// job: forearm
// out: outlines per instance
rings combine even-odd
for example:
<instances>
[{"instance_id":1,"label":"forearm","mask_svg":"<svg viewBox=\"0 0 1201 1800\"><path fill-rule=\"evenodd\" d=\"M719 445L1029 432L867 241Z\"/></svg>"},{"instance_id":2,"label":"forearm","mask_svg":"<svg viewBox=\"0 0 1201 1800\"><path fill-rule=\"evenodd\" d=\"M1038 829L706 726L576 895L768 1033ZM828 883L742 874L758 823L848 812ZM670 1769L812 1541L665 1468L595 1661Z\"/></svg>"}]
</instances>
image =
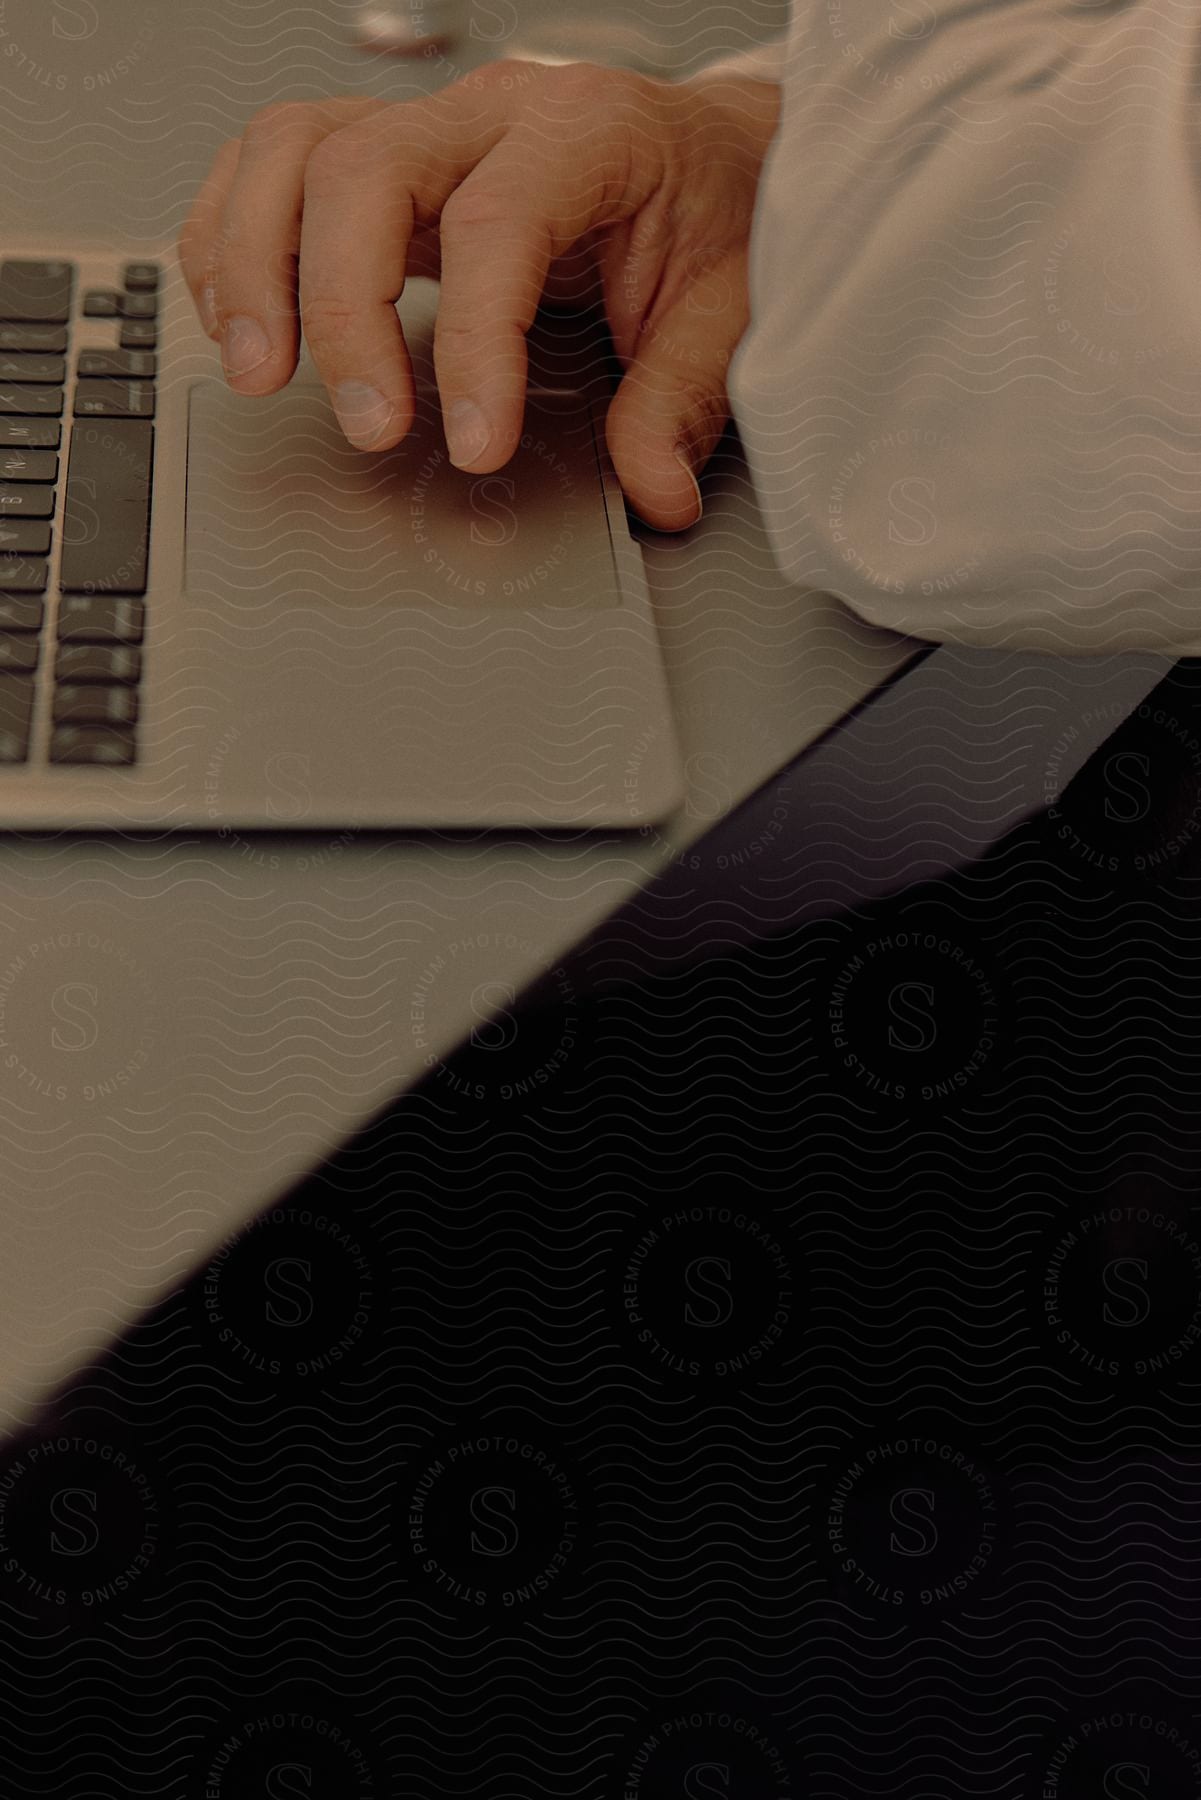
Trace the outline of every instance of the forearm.
<instances>
[{"instance_id":1,"label":"forearm","mask_svg":"<svg viewBox=\"0 0 1201 1800\"><path fill-rule=\"evenodd\" d=\"M751 284L758 305L731 376L730 395L778 563L796 584L840 595L867 621L920 637L1062 652L1166 649L1193 655L1201 644L1201 545L1197 509L1195 274L1200 246L1192 91L1179 72L1195 66L1201 39L1197 10L1134 0L1100 9L1039 0L991 8L931 0L932 30L899 35L880 0L840 0L837 30L822 0L798 4L781 128L760 184Z\"/></svg>"}]
</instances>

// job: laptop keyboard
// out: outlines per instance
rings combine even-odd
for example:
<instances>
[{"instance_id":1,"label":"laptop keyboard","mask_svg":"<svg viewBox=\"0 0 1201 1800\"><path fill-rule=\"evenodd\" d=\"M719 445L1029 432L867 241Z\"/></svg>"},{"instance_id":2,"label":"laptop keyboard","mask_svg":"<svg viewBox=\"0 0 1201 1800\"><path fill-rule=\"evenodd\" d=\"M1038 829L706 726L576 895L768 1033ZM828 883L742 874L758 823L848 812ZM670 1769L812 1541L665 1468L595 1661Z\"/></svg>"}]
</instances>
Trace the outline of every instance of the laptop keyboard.
<instances>
[{"instance_id":1,"label":"laptop keyboard","mask_svg":"<svg viewBox=\"0 0 1201 1800\"><path fill-rule=\"evenodd\" d=\"M37 705L51 706L48 761L56 765L129 766L136 761L138 700L145 618L153 464L160 267L148 261L126 264L120 289L93 289L77 297L76 267L65 261L8 260L0 264L0 765L30 766ZM76 315L117 325L113 347L73 349ZM50 583L57 535L60 539L54 590Z\"/></svg>"}]
</instances>

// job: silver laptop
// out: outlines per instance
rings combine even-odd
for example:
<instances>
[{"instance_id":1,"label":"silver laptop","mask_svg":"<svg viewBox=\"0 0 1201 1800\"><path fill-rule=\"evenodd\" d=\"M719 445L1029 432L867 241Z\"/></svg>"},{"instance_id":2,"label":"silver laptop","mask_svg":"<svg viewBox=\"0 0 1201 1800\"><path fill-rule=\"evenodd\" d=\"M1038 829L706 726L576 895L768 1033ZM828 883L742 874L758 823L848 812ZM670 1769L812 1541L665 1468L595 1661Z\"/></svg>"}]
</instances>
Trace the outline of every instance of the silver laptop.
<instances>
[{"instance_id":1,"label":"silver laptop","mask_svg":"<svg viewBox=\"0 0 1201 1800\"><path fill-rule=\"evenodd\" d=\"M521 448L504 469L481 477L449 464L431 358L437 286L414 280L399 307L417 378L417 424L399 448L371 456L348 447L307 358L284 393L254 401L228 391L168 246L155 258L126 262L108 251L5 245L0 290L0 828L326 829L423 826L640 827L678 806L684 786L644 569L603 439L608 383L598 370L596 323L541 315L530 337L530 383Z\"/></svg>"}]
</instances>

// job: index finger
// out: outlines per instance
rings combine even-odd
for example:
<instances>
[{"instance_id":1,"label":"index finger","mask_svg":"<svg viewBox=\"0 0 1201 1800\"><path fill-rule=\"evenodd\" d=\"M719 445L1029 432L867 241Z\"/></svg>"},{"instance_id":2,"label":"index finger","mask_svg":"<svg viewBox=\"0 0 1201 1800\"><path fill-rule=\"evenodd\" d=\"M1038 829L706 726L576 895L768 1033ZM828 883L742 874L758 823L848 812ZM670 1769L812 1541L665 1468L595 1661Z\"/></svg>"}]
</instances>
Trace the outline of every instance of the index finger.
<instances>
[{"instance_id":1,"label":"index finger","mask_svg":"<svg viewBox=\"0 0 1201 1800\"><path fill-rule=\"evenodd\" d=\"M241 150L241 139L231 139L221 145L206 178L196 196L179 236L178 251L181 268L196 305L206 334L215 339L218 334L212 247L219 221L235 177Z\"/></svg>"},{"instance_id":2,"label":"index finger","mask_svg":"<svg viewBox=\"0 0 1201 1800\"><path fill-rule=\"evenodd\" d=\"M491 84L474 80L357 123L325 139L310 156L305 174L299 274L301 320L305 339L348 440L361 449L380 450L396 446L411 427L415 411L412 370L395 307L402 291L413 233L436 223L450 194L505 134L504 106Z\"/></svg>"},{"instance_id":3,"label":"index finger","mask_svg":"<svg viewBox=\"0 0 1201 1800\"><path fill-rule=\"evenodd\" d=\"M223 145L185 223L179 245L181 265L207 333L223 343L232 321L258 328L271 347L272 356L255 364L253 370L226 369L229 380L240 381L253 372L256 391L264 392L264 375L278 388L295 367L295 259L299 241L304 169L309 155L325 135L386 108L387 102L346 97L319 103L278 103L261 109L250 120L241 137Z\"/></svg>"}]
</instances>

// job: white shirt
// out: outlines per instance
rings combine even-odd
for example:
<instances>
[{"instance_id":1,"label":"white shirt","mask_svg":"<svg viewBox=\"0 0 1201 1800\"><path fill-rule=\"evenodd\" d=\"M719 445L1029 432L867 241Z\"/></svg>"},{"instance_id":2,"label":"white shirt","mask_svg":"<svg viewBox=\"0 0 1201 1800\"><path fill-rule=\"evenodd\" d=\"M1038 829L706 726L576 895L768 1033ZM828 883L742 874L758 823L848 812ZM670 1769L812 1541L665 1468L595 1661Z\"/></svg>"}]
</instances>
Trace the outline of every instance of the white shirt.
<instances>
[{"instance_id":1,"label":"white shirt","mask_svg":"<svg viewBox=\"0 0 1201 1800\"><path fill-rule=\"evenodd\" d=\"M868 621L923 638L1069 652L1138 649L1201 654L1201 95L1201 8L1190 0L797 0L786 41L709 67L782 82L782 119L763 174L751 239L751 324L730 368L729 393L777 560L789 580L840 596Z\"/></svg>"}]
</instances>

